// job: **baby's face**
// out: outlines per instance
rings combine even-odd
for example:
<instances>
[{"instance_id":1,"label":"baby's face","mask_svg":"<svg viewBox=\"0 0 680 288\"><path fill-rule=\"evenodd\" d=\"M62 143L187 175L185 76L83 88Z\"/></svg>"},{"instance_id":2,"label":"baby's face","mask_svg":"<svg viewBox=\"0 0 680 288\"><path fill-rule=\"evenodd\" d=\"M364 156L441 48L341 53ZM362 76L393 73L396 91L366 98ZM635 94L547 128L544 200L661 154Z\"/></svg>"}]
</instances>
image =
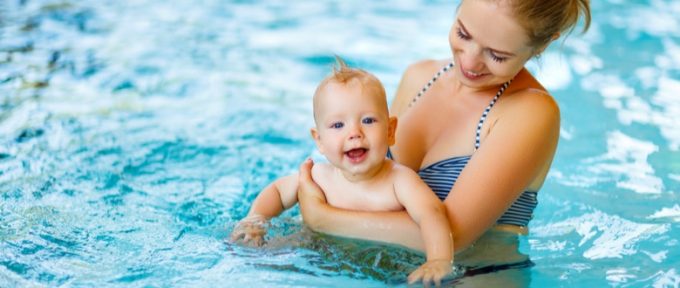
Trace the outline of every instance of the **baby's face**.
<instances>
[{"instance_id":1,"label":"baby's face","mask_svg":"<svg viewBox=\"0 0 680 288\"><path fill-rule=\"evenodd\" d=\"M316 132L312 132L321 153L335 166L347 173L357 176L366 175L370 177L379 171L382 166L389 145L393 144L394 138L393 133L394 129L390 129L390 121L387 109L386 100L380 95L369 93L370 89L363 89L359 81L352 81L346 84L330 82L318 96L316 111Z\"/></svg>"}]
</instances>

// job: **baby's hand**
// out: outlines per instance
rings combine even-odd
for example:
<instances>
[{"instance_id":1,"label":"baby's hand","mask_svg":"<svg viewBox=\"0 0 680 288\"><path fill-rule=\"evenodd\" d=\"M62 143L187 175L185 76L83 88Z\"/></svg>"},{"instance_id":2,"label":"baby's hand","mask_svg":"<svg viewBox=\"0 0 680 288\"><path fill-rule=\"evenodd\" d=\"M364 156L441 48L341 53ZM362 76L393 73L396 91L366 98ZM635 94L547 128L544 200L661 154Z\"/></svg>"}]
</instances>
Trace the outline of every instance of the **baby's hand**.
<instances>
[{"instance_id":1,"label":"baby's hand","mask_svg":"<svg viewBox=\"0 0 680 288\"><path fill-rule=\"evenodd\" d=\"M426 262L408 276L408 283L411 284L416 282L422 279L423 286L428 287L432 283L439 287L441 282L442 278L453 272L453 263L449 260L432 260Z\"/></svg>"},{"instance_id":2,"label":"baby's hand","mask_svg":"<svg viewBox=\"0 0 680 288\"><path fill-rule=\"evenodd\" d=\"M266 227L267 221L265 217L258 215L252 215L241 220L234 228L231 235L231 241L237 243L249 246L259 247L264 244L264 236L266 233Z\"/></svg>"}]
</instances>

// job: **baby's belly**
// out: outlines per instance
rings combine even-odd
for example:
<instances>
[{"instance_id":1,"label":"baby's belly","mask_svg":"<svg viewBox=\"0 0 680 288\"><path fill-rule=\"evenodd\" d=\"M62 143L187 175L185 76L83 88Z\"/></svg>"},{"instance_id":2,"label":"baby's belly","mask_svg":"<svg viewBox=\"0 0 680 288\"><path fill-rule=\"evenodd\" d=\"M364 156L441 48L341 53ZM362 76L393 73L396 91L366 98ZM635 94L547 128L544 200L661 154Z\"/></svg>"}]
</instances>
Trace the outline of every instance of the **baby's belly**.
<instances>
[{"instance_id":1,"label":"baby's belly","mask_svg":"<svg viewBox=\"0 0 680 288\"><path fill-rule=\"evenodd\" d=\"M348 197L332 197L331 195L327 195L328 204L334 207L348 210L363 211L373 212L398 211L404 210L404 207L396 199L348 199Z\"/></svg>"}]
</instances>

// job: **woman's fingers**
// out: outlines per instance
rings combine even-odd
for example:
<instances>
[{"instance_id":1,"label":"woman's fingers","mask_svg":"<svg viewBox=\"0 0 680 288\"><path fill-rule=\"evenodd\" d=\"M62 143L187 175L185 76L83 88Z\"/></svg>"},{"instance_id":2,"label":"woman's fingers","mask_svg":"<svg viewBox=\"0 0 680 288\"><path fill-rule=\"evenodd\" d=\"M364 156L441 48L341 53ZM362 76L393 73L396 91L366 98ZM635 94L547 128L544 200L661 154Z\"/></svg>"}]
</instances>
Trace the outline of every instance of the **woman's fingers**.
<instances>
[{"instance_id":1,"label":"woman's fingers","mask_svg":"<svg viewBox=\"0 0 680 288\"><path fill-rule=\"evenodd\" d=\"M319 219L323 219L323 211L327 205L327 202L323 191L318 184L314 182L311 171L313 166L313 163L311 159L306 159L300 166L298 184L298 202L303 220L307 226L314 230L320 229L320 224Z\"/></svg>"},{"instance_id":2,"label":"woman's fingers","mask_svg":"<svg viewBox=\"0 0 680 288\"><path fill-rule=\"evenodd\" d=\"M316 200L320 202L326 202L325 196L321 188L314 181L312 177L311 171L314 164L312 160L308 158L300 165L299 170L299 182L298 199L301 205L301 208L305 209L307 207L302 207L306 204L307 200L311 201Z\"/></svg>"},{"instance_id":3,"label":"woman's fingers","mask_svg":"<svg viewBox=\"0 0 680 288\"><path fill-rule=\"evenodd\" d=\"M313 182L312 176L311 175L311 171L313 164L313 162L311 158L307 158L299 167L299 180L300 184L309 184L309 182Z\"/></svg>"}]
</instances>

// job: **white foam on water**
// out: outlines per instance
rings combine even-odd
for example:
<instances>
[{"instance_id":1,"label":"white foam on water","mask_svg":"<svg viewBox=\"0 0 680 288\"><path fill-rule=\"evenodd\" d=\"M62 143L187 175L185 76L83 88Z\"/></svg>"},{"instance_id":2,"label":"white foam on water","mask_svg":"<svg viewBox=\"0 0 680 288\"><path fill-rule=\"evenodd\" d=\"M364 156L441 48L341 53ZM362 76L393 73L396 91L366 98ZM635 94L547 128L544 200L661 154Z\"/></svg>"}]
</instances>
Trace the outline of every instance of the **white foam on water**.
<instances>
[{"instance_id":1,"label":"white foam on water","mask_svg":"<svg viewBox=\"0 0 680 288\"><path fill-rule=\"evenodd\" d=\"M635 123L657 126L662 135L668 142L668 147L673 151L680 149L680 126L680 103L677 99L680 88L680 81L666 75L668 70L680 68L680 47L670 40L665 40L664 44L666 53L657 57L657 67L641 67L634 72L640 80L643 87L648 88L656 87L658 91L648 100L642 96L632 87L616 75L594 73L584 76L581 84L584 89L598 92L602 97L604 106L616 111L619 122L626 126Z\"/></svg>"},{"instance_id":2,"label":"white foam on water","mask_svg":"<svg viewBox=\"0 0 680 288\"><path fill-rule=\"evenodd\" d=\"M615 215L610 215L599 211L595 211L581 216L567 219L566 220L538 227L532 228L532 233L537 237L565 236L571 233L576 233L582 237L577 246L586 249L582 252L583 257L593 260L611 258L622 258L628 255L633 255L639 252L636 247L638 243L657 235L662 235L670 230L670 224L651 224L637 223L627 220Z\"/></svg>"},{"instance_id":3,"label":"white foam on water","mask_svg":"<svg viewBox=\"0 0 680 288\"><path fill-rule=\"evenodd\" d=\"M677 17L680 13L679 5L673 1L651 1L650 5L636 5L624 13L614 14L610 15L610 22L617 27L625 29L632 35L636 35L640 33L647 33L652 35L661 37L669 35L679 35L680 27L680 18Z\"/></svg>"},{"instance_id":4,"label":"white foam on water","mask_svg":"<svg viewBox=\"0 0 680 288\"><path fill-rule=\"evenodd\" d=\"M667 258L668 250L658 251L660 252L654 253L643 250L640 251L647 255L655 262L660 263Z\"/></svg>"},{"instance_id":5,"label":"white foam on water","mask_svg":"<svg viewBox=\"0 0 680 288\"><path fill-rule=\"evenodd\" d=\"M620 283L625 283L629 282L630 279L634 279L637 278L635 272L628 271L627 269L622 267L620 267L616 268L610 269L606 271L606 278L609 282Z\"/></svg>"},{"instance_id":6,"label":"white foam on water","mask_svg":"<svg viewBox=\"0 0 680 288\"><path fill-rule=\"evenodd\" d=\"M661 287L680 287L680 276L677 271L673 268L665 272L659 271L656 275L653 285L654 288Z\"/></svg>"},{"instance_id":7,"label":"white foam on water","mask_svg":"<svg viewBox=\"0 0 680 288\"><path fill-rule=\"evenodd\" d=\"M662 135L669 143L669 149L673 151L678 151L680 148L680 124L680 101L677 100L680 99L680 80L675 79L665 76L658 78L658 91L652 98L652 103L653 103L662 107L662 111L656 113L652 113L650 122L659 126ZM676 67L680 67L680 49L677 50L678 58L678 62Z\"/></svg>"},{"instance_id":8,"label":"white foam on water","mask_svg":"<svg viewBox=\"0 0 680 288\"><path fill-rule=\"evenodd\" d=\"M649 219L659 219L668 218L676 222L680 222L680 205L677 204L672 207L668 208L669 207L664 207L660 210L657 211L653 214L647 217Z\"/></svg>"},{"instance_id":9,"label":"white foam on water","mask_svg":"<svg viewBox=\"0 0 680 288\"><path fill-rule=\"evenodd\" d=\"M680 174L669 174L668 176L669 178L674 180L678 182L680 182Z\"/></svg>"},{"instance_id":10,"label":"white foam on water","mask_svg":"<svg viewBox=\"0 0 680 288\"><path fill-rule=\"evenodd\" d=\"M607 134L607 153L603 155L582 160L587 165L586 169L597 177L598 176L610 179L616 181L616 186L622 188L643 194L660 194L664 188L662 179L656 176L654 169L648 161L648 158L651 153L655 152L659 149L654 143L634 138L619 131L614 131Z\"/></svg>"}]
</instances>

